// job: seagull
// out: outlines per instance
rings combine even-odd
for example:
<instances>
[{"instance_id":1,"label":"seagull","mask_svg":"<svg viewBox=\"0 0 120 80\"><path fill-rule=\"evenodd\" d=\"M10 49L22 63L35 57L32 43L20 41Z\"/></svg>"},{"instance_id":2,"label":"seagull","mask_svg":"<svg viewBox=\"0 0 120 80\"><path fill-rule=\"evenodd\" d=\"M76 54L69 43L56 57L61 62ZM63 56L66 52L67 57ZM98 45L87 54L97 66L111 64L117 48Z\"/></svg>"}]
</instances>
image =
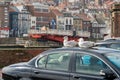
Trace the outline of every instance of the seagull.
<instances>
[{"instance_id":1,"label":"seagull","mask_svg":"<svg viewBox=\"0 0 120 80\"><path fill-rule=\"evenodd\" d=\"M84 39L83 38L79 38L78 41L78 46L82 48L86 48L93 47L94 46L94 42L90 41L84 41Z\"/></svg>"},{"instance_id":2,"label":"seagull","mask_svg":"<svg viewBox=\"0 0 120 80\"><path fill-rule=\"evenodd\" d=\"M66 47L75 47L77 44L78 43L74 40L69 40L68 42L68 37L66 35L64 38L63 45Z\"/></svg>"}]
</instances>

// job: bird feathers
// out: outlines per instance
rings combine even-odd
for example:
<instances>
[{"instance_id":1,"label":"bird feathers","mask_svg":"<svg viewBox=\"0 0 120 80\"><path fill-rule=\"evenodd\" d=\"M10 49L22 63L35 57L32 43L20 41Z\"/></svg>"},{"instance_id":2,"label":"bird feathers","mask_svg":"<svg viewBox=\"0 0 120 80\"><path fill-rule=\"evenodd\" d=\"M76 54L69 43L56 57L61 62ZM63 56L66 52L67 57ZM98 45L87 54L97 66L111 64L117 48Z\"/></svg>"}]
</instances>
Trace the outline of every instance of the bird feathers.
<instances>
[{"instance_id":1,"label":"bird feathers","mask_svg":"<svg viewBox=\"0 0 120 80\"><path fill-rule=\"evenodd\" d=\"M68 40L68 37L66 35L64 38L63 45L66 47L73 47L77 45L77 42L74 40Z\"/></svg>"},{"instance_id":2,"label":"bird feathers","mask_svg":"<svg viewBox=\"0 0 120 80\"><path fill-rule=\"evenodd\" d=\"M90 41L84 41L84 39L83 38L79 38L78 41L78 42L74 40L68 40L68 37L66 36L65 35L63 43L64 47L74 47L78 45L78 46L82 48L86 48L93 47L94 46L94 42Z\"/></svg>"}]
</instances>

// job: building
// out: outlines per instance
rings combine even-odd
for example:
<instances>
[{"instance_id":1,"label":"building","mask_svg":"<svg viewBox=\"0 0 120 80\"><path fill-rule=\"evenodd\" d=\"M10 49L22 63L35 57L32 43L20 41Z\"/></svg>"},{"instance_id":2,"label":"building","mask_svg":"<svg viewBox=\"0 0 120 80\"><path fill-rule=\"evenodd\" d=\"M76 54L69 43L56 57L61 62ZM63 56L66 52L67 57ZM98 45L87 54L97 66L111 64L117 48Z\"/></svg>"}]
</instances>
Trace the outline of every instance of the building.
<instances>
[{"instance_id":1,"label":"building","mask_svg":"<svg viewBox=\"0 0 120 80\"><path fill-rule=\"evenodd\" d=\"M60 30L64 30L64 17L62 13L57 9L51 9L52 15L53 15L53 19L55 19L55 21L56 29ZM51 20L51 24L52 26L52 22ZM54 27L54 24L53 25Z\"/></svg>"},{"instance_id":2,"label":"building","mask_svg":"<svg viewBox=\"0 0 120 80\"><path fill-rule=\"evenodd\" d=\"M40 29L44 26L50 28L50 22L52 19L53 18L49 9L49 6L41 3L34 3L31 5L26 5L29 12L30 12L31 16L35 16L36 18L36 24L35 29L39 30Z\"/></svg>"},{"instance_id":3,"label":"building","mask_svg":"<svg viewBox=\"0 0 120 80\"><path fill-rule=\"evenodd\" d=\"M98 5L102 6L104 2L104 0L95 0L95 3Z\"/></svg>"},{"instance_id":4,"label":"building","mask_svg":"<svg viewBox=\"0 0 120 80\"><path fill-rule=\"evenodd\" d=\"M91 23L90 18L88 15L89 14L82 13L78 15L81 20L80 25L81 23L80 30L85 31L91 32L90 31L91 27Z\"/></svg>"},{"instance_id":5,"label":"building","mask_svg":"<svg viewBox=\"0 0 120 80\"><path fill-rule=\"evenodd\" d=\"M64 17L64 27L65 25L64 30L73 30L73 18L72 14L68 12L65 12L63 13Z\"/></svg>"},{"instance_id":6,"label":"building","mask_svg":"<svg viewBox=\"0 0 120 80\"><path fill-rule=\"evenodd\" d=\"M9 19L10 21L9 20L10 33L10 37L18 37L18 12L10 12L9 15L10 15Z\"/></svg>"},{"instance_id":7,"label":"building","mask_svg":"<svg viewBox=\"0 0 120 80\"><path fill-rule=\"evenodd\" d=\"M0 2L0 38L4 38L9 37L9 3L7 2Z\"/></svg>"},{"instance_id":8,"label":"building","mask_svg":"<svg viewBox=\"0 0 120 80\"><path fill-rule=\"evenodd\" d=\"M111 19L112 17L111 21L112 25L111 32L111 36L114 37L120 37L120 3L116 3L112 5L111 12Z\"/></svg>"},{"instance_id":9,"label":"building","mask_svg":"<svg viewBox=\"0 0 120 80\"><path fill-rule=\"evenodd\" d=\"M23 6L23 7L19 14L18 15L18 34L20 37L24 37L24 36L28 35L28 31L30 30L31 26L31 15L27 9L27 7Z\"/></svg>"},{"instance_id":10,"label":"building","mask_svg":"<svg viewBox=\"0 0 120 80\"><path fill-rule=\"evenodd\" d=\"M36 25L36 17L35 16L31 16L31 25L30 29L35 29Z\"/></svg>"},{"instance_id":11,"label":"building","mask_svg":"<svg viewBox=\"0 0 120 80\"><path fill-rule=\"evenodd\" d=\"M31 25L31 20L30 22L31 18L30 13L28 11L26 7L27 6L21 5L23 4L13 3L15 4L11 4L9 13L10 17L10 25L9 23L10 27L9 25L10 29L10 37L23 37L28 34L28 30L30 29Z\"/></svg>"},{"instance_id":12,"label":"building","mask_svg":"<svg viewBox=\"0 0 120 80\"><path fill-rule=\"evenodd\" d=\"M92 22L92 38L97 39L103 39L104 38L104 34L107 33L106 29L106 25L103 19L96 17Z\"/></svg>"},{"instance_id":13,"label":"building","mask_svg":"<svg viewBox=\"0 0 120 80\"><path fill-rule=\"evenodd\" d=\"M74 29L78 31L79 30L81 30L82 26L82 19L78 16L74 16L73 19L73 25Z\"/></svg>"}]
</instances>

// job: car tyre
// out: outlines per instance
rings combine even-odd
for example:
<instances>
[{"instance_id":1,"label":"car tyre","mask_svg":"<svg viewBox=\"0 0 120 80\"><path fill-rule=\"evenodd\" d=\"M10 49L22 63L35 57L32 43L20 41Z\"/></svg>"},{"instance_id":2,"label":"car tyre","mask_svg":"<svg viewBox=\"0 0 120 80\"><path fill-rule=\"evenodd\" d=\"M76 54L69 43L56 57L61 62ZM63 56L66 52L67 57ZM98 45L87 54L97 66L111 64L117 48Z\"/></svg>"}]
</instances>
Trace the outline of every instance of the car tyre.
<instances>
[{"instance_id":1,"label":"car tyre","mask_svg":"<svg viewBox=\"0 0 120 80\"><path fill-rule=\"evenodd\" d=\"M33 79L27 78L21 78L18 80L31 80Z\"/></svg>"}]
</instances>

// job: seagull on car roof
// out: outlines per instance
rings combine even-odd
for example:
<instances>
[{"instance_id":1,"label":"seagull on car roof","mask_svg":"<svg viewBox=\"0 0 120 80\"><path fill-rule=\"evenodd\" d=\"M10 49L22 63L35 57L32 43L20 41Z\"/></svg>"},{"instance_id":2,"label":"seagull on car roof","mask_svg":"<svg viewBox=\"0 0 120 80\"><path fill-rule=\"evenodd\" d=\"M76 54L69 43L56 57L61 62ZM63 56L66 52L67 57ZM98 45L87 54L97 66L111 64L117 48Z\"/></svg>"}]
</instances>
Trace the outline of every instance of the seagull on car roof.
<instances>
[{"instance_id":1,"label":"seagull on car roof","mask_svg":"<svg viewBox=\"0 0 120 80\"><path fill-rule=\"evenodd\" d=\"M93 47L94 46L94 42L90 41L84 41L84 39L83 38L79 38L78 41L78 46L82 48L86 48Z\"/></svg>"},{"instance_id":2,"label":"seagull on car roof","mask_svg":"<svg viewBox=\"0 0 120 80\"><path fill-rule=\"evenodd\" d=\"M78 43L74 40L68 40L68 36L65 36L64 38L63 45L66 47L75 47L77 44Z\"/></svg>"}]
</instances>

